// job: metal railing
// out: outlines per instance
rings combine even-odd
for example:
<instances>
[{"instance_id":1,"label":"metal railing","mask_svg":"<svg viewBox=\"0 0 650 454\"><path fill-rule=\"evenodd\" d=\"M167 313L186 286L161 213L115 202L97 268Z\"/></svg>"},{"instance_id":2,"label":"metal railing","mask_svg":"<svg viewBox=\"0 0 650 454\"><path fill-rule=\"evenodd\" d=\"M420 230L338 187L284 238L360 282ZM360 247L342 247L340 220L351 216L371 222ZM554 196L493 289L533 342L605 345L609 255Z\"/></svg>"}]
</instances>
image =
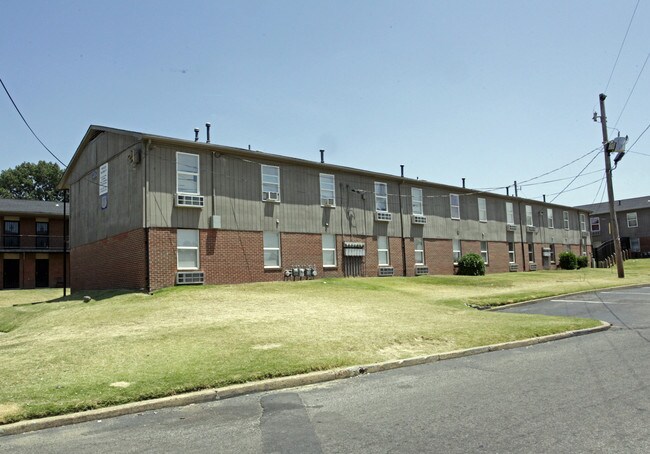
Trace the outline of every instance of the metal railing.
<instances>
[{"instance_id":1,"label":"metal railing","mask_svg":"<svg viewBox=\"0 0 650 454\"><path fill-rule=\"evenodd\" d=\"M6 234L4 235L0 235L0 250L5 252L20 251L41 251L45 252L50 251L57 251L62 252L64 248L64 236L42 235L22 235Z\"/></svg>"}]
</instances>

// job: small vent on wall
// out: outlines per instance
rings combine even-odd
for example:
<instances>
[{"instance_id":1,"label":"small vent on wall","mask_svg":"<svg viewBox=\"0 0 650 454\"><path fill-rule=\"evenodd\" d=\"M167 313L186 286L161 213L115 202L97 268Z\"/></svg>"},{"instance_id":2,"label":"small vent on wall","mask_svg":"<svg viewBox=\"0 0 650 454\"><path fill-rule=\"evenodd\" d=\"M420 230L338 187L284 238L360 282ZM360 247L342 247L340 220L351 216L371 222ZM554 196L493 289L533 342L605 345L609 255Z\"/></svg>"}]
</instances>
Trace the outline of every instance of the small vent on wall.
<instances>
[{"instance_id":1,"label":"small vent on wall","mask_svg":"<svg viewBox=\"0 0 650 454\"><path fill-rule=\"evenodd\" d=\"M518 271L518 264L516 263L510 263L509 266L509 270L510 272L514 272Z\"/></svg>"},{"instance_id":2,"label":"small vent on wall","mask_svg":"<svg viewBox=\"0 0 650 454\"><path fill-rule=\"evenodd\" d=\"M175 205L179 207L189 207L200 208L204 206L204 197L199 195L176 194L175 201Z\"/></svg>"},{"instance_id":3,"label":"small vent on wall","mask_svg":"<svg viewBox=\"0 0 650 454\"><path fill-rule=\"evenodd\" d=\"M584 238L588 237L588 232L586 231L582 231L581 234L582 237Z\"/></svg>"},{"instance_id":4,"label":"small vent on wall","mask_svg":"<svg viewBox=\"0 0 650 454\"><path fill-rule=\"evenodd\" d=\"M386 212L382 212L378 211L376 212L375 213L375 220L377 221L388 222L392 220L392 213Z\"/></svg>"},{"instance_id":5,"label":"small vent on wall","mask_svg":"<svg viewBox=\"0 0 650 454\"><path fill-rule=\"evenodd\" d=\"M204 284L204 272L200 271L192 271L190 272L177 272L176 280L176 284L179 285L200 284Z\"/></svg>"},{"instance_id":6,"label":"small vent on wall","mask_svg":"<svg viewBox=\"0 0 650 454\"><path fill-rule=\"evenodd\" d=\"M416 266L415 269L415 275L417 276L421 275L425 275L429 274L429 270L427 266Z\"/></svg>"},{"instance_id":7,"label":"small vent on wall","mask_svg":"<svg viewBox=\"0 0 650 454\"><path fill-rule=\"evenodd\" d=\"M537 264L535 263L529 263L529 270L532 271L536 271L537 269Z\"/></svg>"},{"instance_id":8,"label":"small vent on wall","mask_svg":"<svg viewBox=\"0 0 650 454\"><path fill-rule=\"evenodd\" d=\"M412 223L415 224L426 224L427 220L426 216L420 215L412 215Z\"/></svg>"},{"instance_id":9,"label":"small vent on wall","mask_svg":"<svg viewBox=\"0 0 650 454\"><path fill-rule=\"evenodd\" d=\"M526 231L530 233L534 233L538 231L537 227L533 226L526 226Z\"/></svg>"},{"instance_id":10,"label":"small vent on wall","mask_svg":"<svg viewBox=\"0 0 650 454\"><path fill-rule=\"evenodd\" d=\"M380 276L392 276L394 275L394 271L393 267L379 267L378 274Z\"/></svg>"}]
</instances>

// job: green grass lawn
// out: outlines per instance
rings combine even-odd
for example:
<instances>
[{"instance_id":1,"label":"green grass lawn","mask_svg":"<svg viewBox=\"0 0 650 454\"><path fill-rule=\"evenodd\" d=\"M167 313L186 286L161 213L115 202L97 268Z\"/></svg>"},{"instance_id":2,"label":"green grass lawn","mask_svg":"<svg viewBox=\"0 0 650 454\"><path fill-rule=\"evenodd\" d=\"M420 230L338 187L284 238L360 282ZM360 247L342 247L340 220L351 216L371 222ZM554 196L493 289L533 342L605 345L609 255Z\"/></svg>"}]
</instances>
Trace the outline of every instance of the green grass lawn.
<instances>
[{"instance_id":1,"label":"green grass lawn","mask_svg":"<svg viewBox=\"0 0 650 454\"><path fill-rule=\"evenodd\" d=\"M16 291L0 291L0 423L64 413L272 377L449 351L595 326L599 323L591 320L479 311L466 305L492 305L609 286L650 283L650 260L626 261L626 280L617 279L615 269L496 274L482 277L438 276L399 278L322 279L310 281L263 283L229 286L172 287L150 295L113 292L91 293L95 300L83 304L81 294L43 304L11 306L16 303L30 303ZM42 292L33 297L42 301Z\"/></svg>"}]
</instances>

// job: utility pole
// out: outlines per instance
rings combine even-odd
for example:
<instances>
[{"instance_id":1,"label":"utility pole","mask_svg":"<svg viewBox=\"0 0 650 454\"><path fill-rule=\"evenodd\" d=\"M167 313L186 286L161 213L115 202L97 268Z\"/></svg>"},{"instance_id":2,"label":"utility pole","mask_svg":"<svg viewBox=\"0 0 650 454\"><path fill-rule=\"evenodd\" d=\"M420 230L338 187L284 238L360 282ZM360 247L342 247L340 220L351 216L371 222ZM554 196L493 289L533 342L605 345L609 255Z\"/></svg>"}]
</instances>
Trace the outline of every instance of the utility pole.
<instances>
[{"instance_id":1,"label":"utility pole","mask_svg":"<svg viewBox=\"0 0 650 454\"><path fill-rule=\"evenodd\" d=\"M517 208L519 220L521 246L522 254L522 259L523 261L522 266L523 272L527 270L528 257L527 252L525 249L525 241L523 223L523 219L521 213L521 204L518 195L517 181L514 181L514 185L515 197L517 200Z\"/></svg>"},{"instance_id":2,"label":"utility pole","mask_svg":"<svg viewBox=\"0 0 650 454\"><path fill-rule=\"evenodd\" d=\"M612 234L615 250L615 259L619 278L624 278L624 268L618 222L615 210L615 205L612 178L612 173L610 156L608 135L604 101L607 95L601 93L599 96L601 116L600 114L605 160L606 179L609 202L610 222L612 229Z\"/></svg>"}]
</instances>

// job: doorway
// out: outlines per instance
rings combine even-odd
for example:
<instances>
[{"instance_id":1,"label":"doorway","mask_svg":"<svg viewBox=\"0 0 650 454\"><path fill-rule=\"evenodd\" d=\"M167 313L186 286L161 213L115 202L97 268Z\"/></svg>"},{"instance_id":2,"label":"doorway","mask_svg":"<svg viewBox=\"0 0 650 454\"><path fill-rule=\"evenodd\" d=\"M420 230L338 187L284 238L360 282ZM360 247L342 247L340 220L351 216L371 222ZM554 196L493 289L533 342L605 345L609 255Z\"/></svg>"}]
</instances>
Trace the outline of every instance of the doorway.
<instances>
[{"instance_id":1,"label":"doorway","mask_svg":"<svg viewBox=\"0 0 650 454\"><path fill-rule=\"evenodd\" d=\"M10 289L19 288L20 284L19 273L20 265L20 259L3 259L3 288Z\"/></svg>"},{"instance_id":2,"label":"doorway","mask_svg":"<svg viewBox=\"0 0 650 454\"><path fill-rule=\"evenodd\" d=\"M35 259L35 286L38 288L44 288L49 287L49 259Z\"/></svg>"}]
</instances>

